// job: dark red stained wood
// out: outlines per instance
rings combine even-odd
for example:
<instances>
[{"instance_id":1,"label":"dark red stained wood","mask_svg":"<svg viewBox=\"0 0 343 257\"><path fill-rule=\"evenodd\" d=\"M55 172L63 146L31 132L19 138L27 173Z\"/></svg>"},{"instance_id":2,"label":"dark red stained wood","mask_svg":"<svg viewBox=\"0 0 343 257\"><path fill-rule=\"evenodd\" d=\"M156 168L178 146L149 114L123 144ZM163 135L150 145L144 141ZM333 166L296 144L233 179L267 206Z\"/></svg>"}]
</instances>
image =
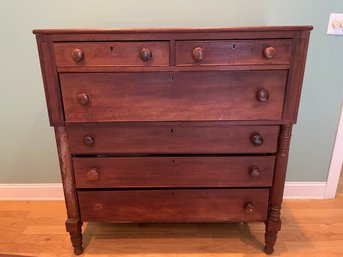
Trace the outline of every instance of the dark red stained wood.
<instances>
[{"instance_id":1,"label":"dark red stained wood","mask_svg":"<svg viewBox=\"0 0 343 257\"><path fill-rule=\"evenodd\" d=\"M280 212L284 186L292 124L296 122L310 30L313 26L284 26L278 27L196 28L170 29L102 29L34 30L37 39L51 126L55 128L68 216L66 224L76 254L82 254L81 221L142 222L199 222L264 221L266 225L265 242L265 253L272 253L281 225ZM248 172L251 165L257 165Z\"/></svg>"},{"instance_id":2,"label":"dark red stained wood","mask_svg":"<svg viewBox=\"0 0 343 257\"><path fill-rule=\"evenodd\" d=\"M89 153L140 153L181 154L222 153L272 153L276 151L278 132L280 127L276 126L219 126L214 123L212 126L204 127L195 125L181 126L175 126L171 123L170 125L131 125L98 124L79 126L71 126L68 130L72 153L74 154ZM260 146L254 146L251 141L251 137L256 134L260 134L264 139L264 143ZM84 140L87 136L94 139L94 145L85 145Z\"/></svg>"},{"instance_id":3,"label":"dark red stained wood","mask_svg":"<svg viewBox=\"0 0 343 257\"><path fill-rule=\"evenodd\" d=\"M61 74L60 79L67 122L124 121L187 121L216 120L280 120L282 116L284 94L286 84L287 70L279 71L240 71L212 72L138 73L117 73L107 74L103 73L83 74ZM257 93L262 89L268 90L270 96L268 101L262 102L257 99ZM82 106L77 100L78 96L84 93L90 96L90 103Z\"/></svg>"},{"instance_id":4,"label":"dark red stained wood","mask_svg":"<svg viewBox=\"0 0 343 257\"><path fill-rule=\"evenodd\" d=\"M76 186L79 188L117 188L142 187L146 188L153 187L254 187L271 186L273 174L275 157L271 156L244 156L239 157L128 157L106 158L73 158ZM252 167L258 168L261 174L257 177L252 177L249 173ZM96 179L87 177L89 170L95 170L98 175Z\"/></svg>"},{"instance_id":5,"label":"dark red stained wood","mask_svg":"<svg viewBox=\"0 0 343 257\"><path fill-rule=\"evenodd\" d=\"M234 65L238 64L240 65L245 64L249 65L254 64L289 64L292 41L290 40L218 40L216 41L182 41L176 42L176 66L203 65ZM197 48L203 49L204 57L200 60L195 60L191 52ZM264 56L264 50L269 47L274 47L276 50L276 55L269 59Z\"/></svg>"},{"instance_id":6,"label":"dark red stained wood","mask_svg":"<svg viewBox=\"0 0 343 257\"><path fill-rule=\"evenodd\" d=\"M62 43L55 43L54 45L56 64L59 67L82 66L169 66L169 41L161 42L148 42L84 42ZM152 56L150 60L145 61L140 58L140 52L143 48L147 48L151 50ZM77 62L73 60L71 54L74 49L80 49L83 53L83 59Z\"/></svg>"},{"instance_id":7,"label":"dark red stained wood","mask_svg":"<svg viewBox=\"0 0 343 257\"><path fill-rule=\"evenodd\" d=\"M237 71L241 70L245 71L254 70L252 71L263 70L288 70L290 65L281 65L277 64L273 65L266 65L262 64L258 65L240 65L238 64L233 66L231 65L217 66L219 65L193 66L99 66L65 67L58 67L57 71L61 73L78 72L82 73L89 72L115 72L113 73L122 72L131 72L129 73L138 72L168 72L191 71Z\"/></svg>"},{"instance_id":8,"label":"dark red stained wood","mask_svg":"<svg viewBox=\"0 0 343 257\"><path fill-rule=\"evenodd\" d=\"M286 124L292 124L296 123L298 112L299 105L302 86L306 61L310 32L306 31L302 33L302 37L294 39L293 58L292 66L290 68L288 83L288 89L286 93L285 109L283 118Z\"/></svg>"},{"instance_id":9,"label":"dark red stained wood","mask_svg":"<svg viewBox=\"0 0 343 257\"><path fill-rule=\"evenodd\" d=\"M83 252L82 239L82 221L80 217L80 212L79 205L76 193L75 181L74 177L72 160L69 143L67 131L66 127L55 127L55 134L58 153L62 180L66 206L68 218L66 222L66 228L70 235L71 240L73 245L75 254L80 254Z\"/></svg>"},{"instance_id":10,"label":"dark red stained wood","mask_svg":"<svg viewBox=\"0 0 343 257\"><path fill-rule=\"evenodd\" d=\"M83 211L81 215L84 221L109 221L118 223L135 222L201 222L264 221L266 217L269 189L205 189L195 190L133 190L127 191L123 190L117 191L79 191L78 195L80 206ZM250 201L254 207L254 213L246 213L245 208Z\"/></svg>"},{"instance_id":11,"label":"dark red stained wood","mask_svg":"<svg viewBox=\"0 0 343 257\"><path fill-rule=\"evenodd\" d=\"M284 33L287 31L294 31L311 30L314 28L310 25L305 25L303 26L250 26L242 27L244 26L228 27L210 27L188 28L107 28L101 28L69 29L34 29L33 32L35 34L44 34L48 35L61 34L71 34L69 35L78 34L103 34L116 33L120 34L135 33L135 34L142 33L152 34L157 33L187 33L187 34L196 32L205 33L209 33L236 32L250 32L248 33L257 32L280 32Z\"/></svg>"},{"instance_id":12,"label":"dark red stained wood","mask_svg":"<svg viewBox=\"0 0 343 257\"><path fill-rule=\"evenodd\" d=\"M52 42L49 40L42 40L41 36L38 35L36 36L42 74L46 99L48 110L50 125L53 126L64 126L64 116L60 88L56 71L55 61L54 56L52 53Z\"/></svg>"},{"instance_id":13,"label":"dark red stained wood","mask_svg":"<svg viewBox=\"0 0 343 257\"><path fill-rule=\"evenodd\" d=\"M275 169L274 173L273 184L271 191L269 202L268 213L268 217L266 221L265 243L266 243L265 249L264 249L267 254L271 254L274 250L274 246L276 241L278 232L281 228L281 221L280 214L281 206L283 198L284 187L286 176L288 157L292 129L292 125L288 125L284 126L281 126L280 133L278 141L278 151L276 155Z\"/></svg>"}]
</instances>

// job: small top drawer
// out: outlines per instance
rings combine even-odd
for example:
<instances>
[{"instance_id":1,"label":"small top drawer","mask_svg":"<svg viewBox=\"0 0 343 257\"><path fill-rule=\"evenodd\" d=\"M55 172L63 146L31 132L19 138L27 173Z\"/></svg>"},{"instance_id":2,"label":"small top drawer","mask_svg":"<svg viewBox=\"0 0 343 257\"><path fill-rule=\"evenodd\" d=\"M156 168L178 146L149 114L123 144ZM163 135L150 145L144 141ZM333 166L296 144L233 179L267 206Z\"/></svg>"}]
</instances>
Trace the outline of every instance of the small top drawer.
<instances>
[{"instance_id":1,"label":"small top drawer","mask_svg":"<svg viewBox=\"0 0 343 257\"><path fill-rule=\"evenodd\" d=\"M55 43L54 46L56 63L57 67L84 66L169 66L169 42L164 41L158 42L142 41L144 42L82 42L60 43Z\"/></svg>"},{"instance_id":2,"label":"small top drawer","mask_svg":"<svg viewBox=\"0 0 343 257\"><path fill-rule=\"evenodd\" d=\"M291 46L291 40L282 39L284 40L247 40L235 41L229 40L207 41L180 41L176 43L176 66L199 65L249 65L264 64L289 64L290 60Z\"/></svg>"}]
</instances>

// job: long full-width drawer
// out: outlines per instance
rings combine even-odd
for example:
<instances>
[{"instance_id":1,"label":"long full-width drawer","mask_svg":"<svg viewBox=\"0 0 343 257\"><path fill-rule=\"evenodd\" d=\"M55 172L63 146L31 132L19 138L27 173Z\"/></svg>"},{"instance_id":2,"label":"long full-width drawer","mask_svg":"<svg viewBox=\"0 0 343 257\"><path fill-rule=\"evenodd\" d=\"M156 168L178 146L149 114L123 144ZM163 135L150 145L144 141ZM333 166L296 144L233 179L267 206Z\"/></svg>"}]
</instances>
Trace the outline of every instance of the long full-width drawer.
<instances>
[{"instance_id":1,"label":"long full-width drawer","mask_svg":"<svg viewBox=\"0 0 343 257\"><path fill-rule=\"evenodd\" d=\"M193 123L184 123L185 125L162 124L158 126L158 123L144 125L140 124L117 124L108 123L104 124L82 124L68 126L68 133L72 154L104 154L108 153L117 154L135 154L139 153L146 154L215 154L238 153L274 153L277 149L277 142L279 126L238 126L220 125L204 126Z\"/></svg>"},{"instance_id":2,"label":"long full-width drawer","mask_svg":"<svg viewBox=\"0 0 343 257\"><path fill-rule=\"evenodd\" d=\"M273 172L274 168L274 156L217 156L213 157L207 156L199 156L185 157L175 156L173 157L126 157L104 158L73 158L74 171L76 184L76 188L140 188L193 187L267 187L272 185Z\"/></svg>"},{"instance_id":3,"label":"long full-width drawer","mask_svg":"<svg viewBox=\"0 0 343 257\"><path fill-rule=\"evenodd\" d=\"M269 189L203 189L199 190L195 189L184 189L180 190L126 190L104 191L79 191L78 195L82 221L93 221L130 222L216 222L239 221L264 221L266 217L269 193Z\"/></svg>"},{"instance_id":4,"label":"long full-width drawer","mask_svg":"<svg viewBox=\"0 0 343 257\"><path fill-rule=\"evenodd\" d=\"M217 71L195 72L156 72L134 73L60 73L60 80L66 120L72 122L131 121L202 121L235 120L282 120L284 98L286 87L288 70L271 70L269 71Z\"/></svg>"}]
</instances>

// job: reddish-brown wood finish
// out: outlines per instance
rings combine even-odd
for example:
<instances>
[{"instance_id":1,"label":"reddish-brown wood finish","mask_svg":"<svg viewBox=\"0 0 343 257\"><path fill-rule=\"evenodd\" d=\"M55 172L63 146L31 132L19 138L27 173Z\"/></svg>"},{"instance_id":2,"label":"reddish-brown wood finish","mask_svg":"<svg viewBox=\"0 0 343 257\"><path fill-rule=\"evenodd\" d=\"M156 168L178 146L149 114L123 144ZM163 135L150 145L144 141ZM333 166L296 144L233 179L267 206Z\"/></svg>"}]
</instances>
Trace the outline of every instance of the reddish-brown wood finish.
<instances>
[{"instance_id":1,"label":"reddish-brown wood finish","mask_svg":"<svg viewBox=\"0 0 343 257\"><path fill-rule=\"evenodd\" d=\"M75 254L80 254L83 252L82 241L81 226L82 228L82 221L80 217L80 214L78 202L76 194L72 161L67 131L65 127L55 127L55 133L60 165L62 179L68 218L66 222L66 228L70 235L71 241L74 248Z\"/></svg>"},{"instance_id":2,"label":"reddish-brown wood finish","mask_svg":"<svg viewBox=\"0 0 343 257\"><path fill-rule=\"evenodd\" d=\"M282 116L284 94L286 85L287 70L278 71L232 71L220 72L210 71L206 72L144 73L100 73L78 74L73 73L61 74L60 77L66 120L70 122L79 122L86 121L90 122L103 121L184 121L217 120L280 120ZM86 94L89 98L89 104L80 104L79 97ZM268 93L269 97L264 101L260 101L261 90Z\"/></svg>"},{"instance_id":3,"label":"reddish-brown wood finish","mask_svg":"<svg viewBox=\"0 0 343 257\"><path fill-rule=\"evenodd\" d=\"M239 40L232 41L231 39L227 41L182 41L176 42L176 66L195 65L225 65L246 64L250 65L252 64L256 65L261 64L288 64L289 62L292 42L291 40L247 40L243 41ZM271 47L276 49L277 53L270 58L265 56L264 50ZM195 58L195 49L198 54L198 58Z\"/></svg>"},{"instance_id":4,"label":"reddish-brown wood finish","mask_svg":"<svg viewBox=\"0 0 343 257\"><path fill-rule=\"evenodd\" d=\"M172 157L127 157L105 158L73 158L76 186L78 188L145 188L158 187L162 188L173 187L265 187L271 186L273 176L274 164L274 156L255 156L225 157L221 156L211 157L207 156L201 157L183 157L176 156Z\"/></svg>"},{"instance_id":5,"label":"reddish-brown wood finish","mask_svg":"<svg viewBox=\"0 0 343 257\"><path fill-rule=\"evenodd\" d=\"M274 250L274 246L276 241L278 232L281 228L281 224L280 213L285 181L287 168L288 155L292 129L291 124L286 126L281 126L281 128L278 145L278 151L276 155L275 171L274 174L273 184L269 201L268 213L268 217L266 221L265 220L266 226L265 239L266 245L264 250L267 254L271 254Z\"/></svg>"},{"instance_id":6,"label":"reddish-brown wood finish","mask_svg":"<svg viewBox=\"0 0 343 257\"><path fill-rule=\"evenodd\" d=\"M54 47L56 62L57 67L83 66L162 66L169 66L169 41L161 42L147 42L88 42L66 43L55 43ZM75 61L72 56L72 54L75 49L79 49L83 53L83 57L79 61ZM144 57L144 53L150 56Z\"/></svg>"},{"instance_id":7,"label":"reddish-brown wood finish","mask_svg":"<svg viewBox=\"0 0 343 257\"><path fill-rule=\"evenodd\" d=\"M223 154L230 153L272 153L276 152L278 134L279 130L279 126L216 126L216 125L205 127L195 125L191 126L173 126L172 123L169 125L152 126L140 125L113 125L115 124L97 125L73 126L68 128L69 138L72 154L129 154L141 153L150 154L200 154L219 153ZM251 139L256 135L261 135L263 138L263 144L255 146ZM94 141L92 144L86 143L92 140Z\"/></svg>"},{"instance_id":8,"label":"reddish-brown wood finish","mask_svg":"<svg viewBox=\"0 0 343 257\"><path fill-rule=\"evenodd\" d=\"M95 191L79 191L78 195L80 207L83 211L80 215L84 221L109 221L118 223L135 222L195 222L262 221L266 220L267 208L267 201L269 194L269 189L188 189L172 190L129 190ZM254 211L248 213L245 209L249 203L254 206Z\"/></svg>"},{"instance_id":9,"label":"reddish-brown wood finish","mask_svg":"<svg viewBox=\"0 0 343 257\"><path fill-rule=\"evenodd\" d=\"M39 54L42 74L46 99L48 110L50 125L53 126L60 126L64 125L64 114L59 82L58 81L58 75L56 72L56 66L54 56L52 52L52 42L47 39L43 40L41 36L37 35L37 43Z\"/></svg>"},{"instance_id":10,"label":"reddish-brown wood finish","mask_svg":"<svg viewBox=\"0 0 343 257\"><path fill-rule=\"evenodd\" d=\"M205 222L264 221L266 225L265 240L265 252L269 254L273 252L278 232L281 228L280 213L292 126L296 121L311 26L294 26L272 27L263 27L156 29L100 29L34 30L37 39L50 122L55 129L68 217L66 224L76 254L82 253L81 221L136 222Z\"/></svg>"}]
</instances>

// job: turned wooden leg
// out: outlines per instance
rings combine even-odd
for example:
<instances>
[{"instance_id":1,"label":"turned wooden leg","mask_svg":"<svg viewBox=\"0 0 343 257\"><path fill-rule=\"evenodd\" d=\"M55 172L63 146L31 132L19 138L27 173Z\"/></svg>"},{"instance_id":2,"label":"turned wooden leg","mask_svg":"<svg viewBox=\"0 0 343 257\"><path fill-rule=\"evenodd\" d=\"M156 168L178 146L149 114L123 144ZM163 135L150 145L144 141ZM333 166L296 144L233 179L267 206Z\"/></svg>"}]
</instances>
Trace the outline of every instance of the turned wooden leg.
<instances>
[{"instance_id":1,"label":"turned wooden leg","mask_svg":"<svg viewBox=\"0 0 343 257\"><path fill-rule=\"evenodd\" d=\"M77 220L68 219L66 222L66 228L67 230L70 234L70 238L74 249L74 253L77 255L79 255L83 253L82 238L82 222Z\"/></svg>"},{"instance_id":2,"label":"turned wooden leg","mask_svg":"<svg viewBox=\"0 0 343 257\"><path fill-rule=\"evenodd\" d=\"M277 235L281 228L281 224L280 213L283 196L284 185L287 166L289 147L291 135L292 127L291 125L283 125L281 127L278 144L278 152L276 158L274 174L273 185L270 194L269 202L268 215L266 222L265 243L265 247L264 252L267 254L273 254L275 244L277 239Z\"/></svg>"},{"instance_id":3,"label":"turned wooden leg","mask_svg":"<svg viewBox=\"0 0 343 257\"><path fill-rule=\"evenodd\" d=\"M71 154L66 127L55 127L55 132L59 157L63 186L68 219L67 218L66 225L66 230L70 233L70 237L74 251L76 255L82 254L83 250L82 243L82 223L79 210L76 190L74 176L72 160Z\"/></svg>"},{"instance_id":4,"label":"turned wooden leg","mask_svg":"<svg viewBox=\"0 0 343 257\"><path fill-rule=\"evenodd\" d=\"M280 208L276 206L271 206L269 211L268 220L264 223L266 224L265 241L266 246L265 244L264 252L267 254L272 254L274 250L274 248L277 238L278 231L281 229L280 210Z\"/></svg>"}]
</instances>

